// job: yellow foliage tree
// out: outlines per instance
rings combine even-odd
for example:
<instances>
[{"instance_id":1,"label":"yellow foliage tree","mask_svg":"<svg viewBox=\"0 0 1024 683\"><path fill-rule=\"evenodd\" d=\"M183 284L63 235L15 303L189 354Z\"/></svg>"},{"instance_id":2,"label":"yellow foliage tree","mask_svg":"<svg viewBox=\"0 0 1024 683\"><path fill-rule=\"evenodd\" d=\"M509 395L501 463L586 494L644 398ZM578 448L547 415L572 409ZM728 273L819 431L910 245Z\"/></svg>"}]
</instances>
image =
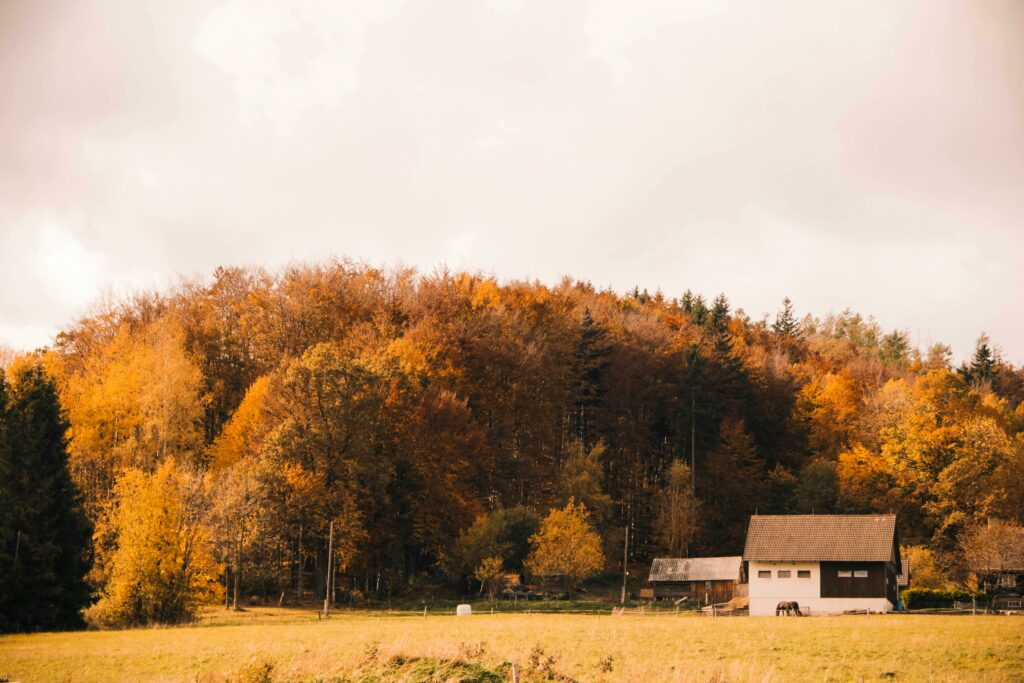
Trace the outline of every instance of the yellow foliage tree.
<instances>
[{"instance_id":1,"label":"yellow foliage tree","mask_svg":"<svg viewBox=\"0 0 1024 683\"><path fill-rule=\"evenodd\" d=\"M269 430L270 422L265 415L265 403L270 387L270 378L262 375L249 387L242 402L235 411L218 438L211 447L211 467L216 470L231 466L246 457L253 456L258 453L264 437Z\"/></svg>"},{"instance_id":2,"label":"yellow foliage tree","mask_svg":"<svg viewBox=\"0 0 1024 683\"><path fill-rule=\"evenodd\" d=\"M955 587L939 564L938 558L933 550L924 545L906 546L905 551L906 558L910 568L910 587L943 590L949 590Z\"/></svg>"},{"instance_id":3,"label":"yellow foliage tree","mask_svg":"<svg viewBox=\"0 0 1024 683\"><path fill-rule=\"evenodd\" d=\"M501 583L505 573L504 562L501 557L494 556L485 558L474 573L474 577L481 583L481 592L486 591L489 598L493 601L496 597L501 586Z\"/></svg>"},{"instance_id":4,"label":"yellow foliage tree","mask_svg":"<svg viewBox=\"0 0 1024 683\"><path fill-rule=\"evenodd\" d=\"M860 444L856 444L852 449L839 455L837 471L839 486L840 505L845 510L853 512L870 512L890 509L891 492L895 485L891 471L883 457L868 450Z\"/></svg>"},{"instance_id":5,"label":"yellow foliage tree","mask_svg":"<svg viewBox=\"0 0 1024 683\"><path fill-rule=\"evenodd\" d=\"M96 533L99 549L94 577L104 582L100 601L88 611L87 618L92 624L104 626L178 623L192 618L198 606L219 600L222 594L218 579L220 568L214 560L211 535L205 520L209 500L204 482L199 476L185 472L168 459L151 474L131 469L118 480L115 488L116 502L101 520Z\"/></svg>"},{"instance_id":6,"label":"yellow foliage tree","mask_svg":"<svg viewBox=\"0 0 1024 683\"><path fill-rule=\"evenodd\" d=\"M571 499L563 509L553 509L542 521L539 531L530 538L532 549L526 561L526 568L536 577L566 576L572 589L584 580L598 573L603 567L604 558L600 536L592 526L585 506Z\"/></svg>"},{"instance_id":7,"label":"yellow foliage tree","mask_svg":"<svg viewBox=\"0 0 1024 683\"><path fill-rule=\"evenodd\" d=\"M94 511L108 499L117 474L128 468L152 469L166 457L193 459L202 451L202 421L205 399L202 393L202 375L196 363L184 350L182 330L172 317L134 330L125 326L98 345L94 352L80 362L51 355L47 363L58 379L62 399L71 423L69 450L72 473Z\"/></svg>"},{"instance_id":8,"label":"yellow foliage tree","mask_svg":"<svg viewBox=\"0 0 1024 683\"><path fill-rule=\"evenodd\" d=\"M853 381L846 373L837 374L829 373L819 380L807 384L800 392L798 400L799 411L808 428L808 443L812 451L820 455L833 457L843 450L849 443L859 405L859 397Z\"/></svg>"}]
</instances>

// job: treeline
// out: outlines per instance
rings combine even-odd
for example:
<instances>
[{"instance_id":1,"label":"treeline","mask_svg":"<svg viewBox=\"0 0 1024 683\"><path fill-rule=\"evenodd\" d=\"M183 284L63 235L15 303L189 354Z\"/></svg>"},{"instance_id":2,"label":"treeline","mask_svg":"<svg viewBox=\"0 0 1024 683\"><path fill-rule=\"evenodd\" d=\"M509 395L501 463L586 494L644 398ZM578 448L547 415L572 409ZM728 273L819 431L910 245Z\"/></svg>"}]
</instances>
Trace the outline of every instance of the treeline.
<instances>
[{"instance_id":1,"label":"treeline","mask_svg":"<svg viewBox=\"0 0 1024 683\"><path fill-rule=\"evenodd\" d=\"M710 302L690 292L672 298L639 290L622 295L568 279L553 287L533 282L499 282L479 274L379 269L343 261L289 268L280 274L237 268L218 269L211 278L108 304L69 328L36 360L56 382L69 423L70 470L94 527L94 618L123 622L161 620L127 599L167 560L145 543L166 526L189 531L164 539L181 574L169 589L187 613L190 596L214 596L226 577L231 594L324 595L329 523L334 522L333 565L339 592L369 597L415 590L420 581L480 577L477 562L498 556L509 569L522 567L532 536L549 510L581 502L602 539L609 570L621 562L622 535L629 527L631 562L663 553L739 553L750 513L898 511L902 541L928 546L950 577L966 574L957 548L962 534L990 518L1024 522L1024 370L1003 361L983 336L971 362L954 369L949 346L915 349L906 336L848 311L823 318L799 317L787 299L775 316L753 319L720 296Z\"/></svg>"}]
</instances>

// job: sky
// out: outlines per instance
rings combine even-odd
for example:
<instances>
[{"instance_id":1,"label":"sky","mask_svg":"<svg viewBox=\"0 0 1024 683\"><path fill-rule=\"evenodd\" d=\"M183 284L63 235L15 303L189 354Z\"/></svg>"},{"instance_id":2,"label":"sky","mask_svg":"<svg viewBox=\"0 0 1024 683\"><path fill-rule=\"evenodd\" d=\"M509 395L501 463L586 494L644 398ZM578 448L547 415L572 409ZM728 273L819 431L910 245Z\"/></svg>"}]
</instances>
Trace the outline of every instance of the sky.
<instances>
[{"instance_id":1,"label":"sky","mask_svg":"<svg viewBox=\"0 0 1024 683\"><path fill-rule=\"evenodd\" d=\"M636 286L675 297L690 288L711 298L720 292L756 319L791 296L799 314L852 310L874 315L885 329L904 329L915 343L947 342L962 359L985 330L1010 361L1024 363L1024 3L1015 0L669 1L394 0L264 3L252 0L42 3L3 0L0 17L0 343L24 350L44 345L100 298L210 274L217 265L268 266L345 256L372 264L480 270L504 280L527 278L554 283L566 275L623 292Z\"/></svg>"}]
</instances>

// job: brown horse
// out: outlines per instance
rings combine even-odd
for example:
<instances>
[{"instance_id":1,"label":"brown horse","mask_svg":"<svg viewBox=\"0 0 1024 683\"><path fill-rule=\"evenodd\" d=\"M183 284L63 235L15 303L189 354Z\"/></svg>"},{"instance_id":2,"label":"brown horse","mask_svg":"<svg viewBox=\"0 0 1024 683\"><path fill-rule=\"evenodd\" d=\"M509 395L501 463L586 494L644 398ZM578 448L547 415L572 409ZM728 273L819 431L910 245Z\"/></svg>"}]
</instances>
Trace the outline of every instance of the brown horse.
<instances>
[{"instance_id":1,"label":"brown horse","mask_svg":"<svg viewBox=\"0 0 1024 683\"><path fill-rule=\"evenodd\" d=\"M777 604L776 611L776 617L783 614L787 616L802 616L799 605L796 601L781 601Z\"/></svg>"}]
</instances>

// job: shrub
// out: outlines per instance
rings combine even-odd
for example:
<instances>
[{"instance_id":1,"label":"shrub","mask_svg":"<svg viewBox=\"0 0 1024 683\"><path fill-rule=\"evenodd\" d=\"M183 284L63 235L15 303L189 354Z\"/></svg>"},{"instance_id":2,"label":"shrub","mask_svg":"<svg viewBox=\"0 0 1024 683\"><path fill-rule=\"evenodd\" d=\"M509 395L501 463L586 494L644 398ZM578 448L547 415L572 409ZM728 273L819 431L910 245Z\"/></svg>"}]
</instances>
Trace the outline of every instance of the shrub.
<instances>
[{"instance_id":1,"label":"shrub","mask_svg":"<svg viewBox=\"0 0 1024 683\"><path fill-rule=\"evenodd\" d=\"M922 588L912 588L902 591L901 598L906 609L949 608L953 607L954 602L969 602L980 595L962 590L942 590Z\"/></svg>"},{"instance_id":2,"label":"shrub","mask_svg":"<svg viewBox=\"0 0 1024 683\"><path fill-rule=\"evenodd\" d=\"M273 674L275 667L274 663L268 660L258 659L250 662L239 670L235 678L229 678L227 683L273 683Z\"/></svg>"}]
</instances>

